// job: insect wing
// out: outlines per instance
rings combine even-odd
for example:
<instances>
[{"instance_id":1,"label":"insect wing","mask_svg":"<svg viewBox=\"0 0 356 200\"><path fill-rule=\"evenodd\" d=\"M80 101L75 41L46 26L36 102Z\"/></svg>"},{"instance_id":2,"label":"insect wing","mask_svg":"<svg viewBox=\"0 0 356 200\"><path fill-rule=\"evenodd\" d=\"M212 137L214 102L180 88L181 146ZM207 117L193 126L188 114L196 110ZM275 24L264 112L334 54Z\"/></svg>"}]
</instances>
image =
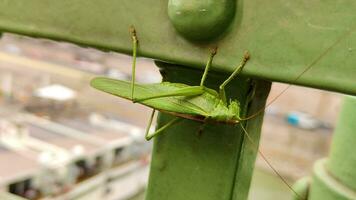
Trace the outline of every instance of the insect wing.
<instances>
[{"instance_id":1,"label":"insect wing","mask_svg":"<svg viewBox=\"0 0 356 200\"><path fill-rule=\"evenodd\" d=\"M163 111L188 115L199 116L208 116L211 111L213 110L217 100L217 97L207 92L206 92L201 95L193 96L183 96L165 97L146 100L139 103L152 108ZM102 77L97 77L99 78L94 78L91 82L91 86L97 89L116 96L130 100L131 91L131 87L130 82ZM135 98L144 98L150 96L158 95L164 92L169 92L190 86L184 84L163 82L164 83L148 84L135 84Z\"/></svg>"}]
</instances>

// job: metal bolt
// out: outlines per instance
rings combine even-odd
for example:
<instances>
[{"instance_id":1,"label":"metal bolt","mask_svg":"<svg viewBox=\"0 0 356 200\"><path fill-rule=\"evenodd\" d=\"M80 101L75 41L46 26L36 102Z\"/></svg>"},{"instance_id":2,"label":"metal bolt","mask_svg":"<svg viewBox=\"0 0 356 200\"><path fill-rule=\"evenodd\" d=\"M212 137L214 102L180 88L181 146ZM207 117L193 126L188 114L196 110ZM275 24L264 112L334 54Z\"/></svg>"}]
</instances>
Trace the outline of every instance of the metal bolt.
<instances>
[{"instance_id":1,"label":"metal bolt","mask_svg":"<svg viewBox=\"0 0 356 200\"><path fill-rule=\"evenodd\" d=\"M197 41L204 41L211 40L216 38L226 30L232 19L234 15L235 9L235 1L231 0L169 0L168 5L168 14L171 21L176 30L184 37L190 40Z\"/></svg>"}]
</instances>

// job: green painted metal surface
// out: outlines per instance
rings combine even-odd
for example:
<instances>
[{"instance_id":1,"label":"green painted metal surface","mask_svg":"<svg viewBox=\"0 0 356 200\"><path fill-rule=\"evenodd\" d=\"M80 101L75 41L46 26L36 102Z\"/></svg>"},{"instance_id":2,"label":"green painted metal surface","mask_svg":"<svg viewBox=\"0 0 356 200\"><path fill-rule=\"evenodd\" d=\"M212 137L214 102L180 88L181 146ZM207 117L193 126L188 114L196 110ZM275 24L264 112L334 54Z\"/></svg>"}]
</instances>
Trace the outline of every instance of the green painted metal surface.
<instances>
[{"instance_id":1,"label":"green painted metal surface","mask_svg":"<svg viewBox=\"0 0 356 200\"><path fill-rule=\"evenodd\" d=\"M256 156L256 146L252 145L243 134L240 126L209 124L204 126L200 123L188 120L187 119L167 130L161 135L155 138L151 166L148 188L146 194L146 200L195 200L199 199L210 200L216 200L247 199L254 163ZM249 95L252 88L250 79L240 77L231 84L227 89L228 96L239 99L243 108L242 115L246 116L247 112L252 113L264 106L270 87L270 83L262 81L258 81L256 87L256 94L249 105ZM202 72L179 66L167 65L160 64L162 74L165 80L190 84L199 84ZM258 118L248 121L245 125L256 144L258 144L262 122L262 114ZM214 88L226 78L226 74L211 73L207 79L207 86ZM160 114L158 121L158 127L162 126L170 120L172 116Z\"/></svg>"},{"instance_id":2,"label":"green painted metal surface","mask_svg":"<svg viewBox=\"0 0 356 200\"><path fill-rule=\"evenodd\" d=\"M187 38L193 41L205 41L215 39L224 32L232 20L235 12L235 0L222 0L218 1L204 0L195 1L189 0L168 0L168 15L173 25L176 29L182 36Z\"/></svg>"},{"instance_id":3,"label":"green painted metal surface","mask_svg":"<svg viewBox=\"0 0 356 200\"><path fill-rule=\"evenodd\" d=\"M354 152L356 141L355 133L356 129L356 97L345 96L342 108L336 129L334 135L329 158L317 161L314 167L313 174L309 188L307 183L301 180L299 185L295 185L294 188L302 193L308 193L308 200L356 200L356 172L355 168L356 164L356 156ZM296 196L294 199L298 199Z\"/></svg>"},{"instance_id":4,"label":"green painted metal surface","mask_svg":"<svg viewBox=\"0 0 356 200\"><path fill-rule=\"evenodd\" d=\"M296 182L293 186L294 191L298 194L298 196L294 193L292 193L292 199L295 200L307 200L308 198L309 189L311 180L310 177L304 177Z\"/></svg>"},{"instance_id":5,"label":"green painted metal surface","mask_svg":"<svg viewBox=\"0 0 356 200\"><path fill-rule=\"evenodd\" d=\"M356 97L350 97L345 97L344 100L339 120L336 128L330 153L330 158L327 167L331 174L339 180L348 187L353 189L356 194L356 158L355 149L356 139L355 135L356 131Z\"/></svg>"},{"instance_id":6,"label":"green painted metal surface","mask_svg":"<svg viewBox=\"0 0 356 200\"><path fill-rule=\"evenodd\" d=\"M178 64L199 68L203 67L208 53L207 46L219 46L219 52L214 61L213 68L217 71L231 71L238 62L244 50L249 50L251 54L251 59L243 71L245 75L276 81L294 83L293 81L303 69L338 39L344 38L333 48L303 76L298 80L297 84L352 94L356 94L356 55L356 34L354 30L356 26L356 0L339 0L311 1L307 0L295 1L276 0L272 1L254 0L237 0L235 14L227 31L217 40L203 44L191 42L179 35L169 19L167 10L168 0L107 0L103 1L91 0L46 0L33 0L29 1L17 0L0 0L0 30L38 37L42 37L68 41L87 46L127 53L131 51L131 43L128 31L130 25L135 25L140 42L139 55Z\"/></svg>"},{"instance_id":7,"label":"green painted metal surface","mask_svg":"<svg viewBox=\"0 0 356 200\"><path fill-rule=\"evenodd\" d=\"M341 182L330 173L326 165L328 161L326 160L317 161L314 167L314 171L312 183L309 194L308 200L356 200L356 192L352 190Z\"/></svg>"}]
</instances>

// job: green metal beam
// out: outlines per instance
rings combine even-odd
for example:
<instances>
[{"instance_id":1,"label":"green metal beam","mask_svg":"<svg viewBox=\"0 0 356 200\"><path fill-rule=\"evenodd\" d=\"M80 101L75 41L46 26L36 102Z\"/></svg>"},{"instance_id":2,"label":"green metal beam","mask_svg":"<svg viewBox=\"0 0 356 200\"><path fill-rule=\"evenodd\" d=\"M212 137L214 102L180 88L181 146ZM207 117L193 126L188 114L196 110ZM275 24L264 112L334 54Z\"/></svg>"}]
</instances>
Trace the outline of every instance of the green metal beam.
<instances>
[{"instance_id":1,"label":"green metal beam","mask_svg":"<svg viewBox=\"0 0 356 200\"><path fill-rule=\"evenodd\" d=\"M91 0L44 0L0 0L0 30L37 37L41 37L72 42L85 46L126 53L131 51L130 37L128 32L129 26L134 25L137 30L140 43L139 54L143 56L202 69L206 60L209 46L219 46L219 51L214 61L214 71L230 72L240 60L244 50L249 50L251 54L251 59L243 71L243 74L257 78L290 83L317 57L338 39L343 38L340 42L295 83L297 84L352 94L356 94L356 67L356 34L354 30L356 26L356 0L339 0L311 1L307 0L295 1L275 0L271 1L255 0L228 0L235 2L235 11L230 25L219 38L212 42L196 43L192 42L177 33L168 16L168 0L107 0L103 1Z\"/></svg>"},{"instance_id":2,"label":"green metal beam","mask_svg":"<svg viewBox=\"0 0 356 200\"><path fill-rule=\"evenodd\" d=\"M200 123L188 120L182 122L165 131L165 133L155 138L146 200L195 200L199 199L210 200L220 200L247 199L252 174L257 153L256 144L258 145L263 116L263 114L254 119L247 121L244 125L254 141L255 145L250 142L245 136L240 125L230 125L208 124L204 125ZM238 99L241 103L243 116L249 115L264 107L265 103L270 87L270 83L263 81L257 81L256 92L251 101L252 80L243 77L236 80L227 89L227 93L229 97ZM180 82L188 84L199 84L201 76L201 71L194 70L180 66L160 64L162 74L165 80L175 82ZM207 80L207 86L216 89L217 85L228 77L224 74L210 74ZM158 121L158 127L162 126L173 117L165 114L160 114Z\"/></svg>"}]
</instances>

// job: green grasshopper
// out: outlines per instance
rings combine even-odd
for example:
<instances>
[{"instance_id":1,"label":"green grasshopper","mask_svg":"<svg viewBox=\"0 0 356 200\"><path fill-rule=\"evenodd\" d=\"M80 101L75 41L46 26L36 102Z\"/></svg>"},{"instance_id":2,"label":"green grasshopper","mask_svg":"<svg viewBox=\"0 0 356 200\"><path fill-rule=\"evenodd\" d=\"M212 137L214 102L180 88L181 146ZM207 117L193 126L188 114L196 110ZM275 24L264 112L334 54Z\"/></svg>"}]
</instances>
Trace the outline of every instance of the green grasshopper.
<instances>
[{"instance_id":1,"label":"green grasshopper","mask_svg":"<svg viewBox=\"0 0 356 200\"><path fill-rule=\"evenodd\" d=\"M203 85L205 81L214 57L216 54L216 48L212 49L209 57L199 86L191 86L186 84L165 82L154 84L146 84L144 85L135 83L135 76L136 60L138 40L133 28L130 34L132 34L133 50L132 80L129 82L101 77L95 78L91 81L91 85L95 88L100 90L144 105L153 108L153 110L146 131L146 139L149 140L161 133L166 129L184 118L202 122L211 121L219 123L236 124L240 122L240 106L238 101L234 100L227 101L225 91L225 86L239 74L250 56L246 50L241 62L232 73L220 86L218 92ZM156 110L178 116L153 133L148 133Z\"/></svg>"}]
</instances>

